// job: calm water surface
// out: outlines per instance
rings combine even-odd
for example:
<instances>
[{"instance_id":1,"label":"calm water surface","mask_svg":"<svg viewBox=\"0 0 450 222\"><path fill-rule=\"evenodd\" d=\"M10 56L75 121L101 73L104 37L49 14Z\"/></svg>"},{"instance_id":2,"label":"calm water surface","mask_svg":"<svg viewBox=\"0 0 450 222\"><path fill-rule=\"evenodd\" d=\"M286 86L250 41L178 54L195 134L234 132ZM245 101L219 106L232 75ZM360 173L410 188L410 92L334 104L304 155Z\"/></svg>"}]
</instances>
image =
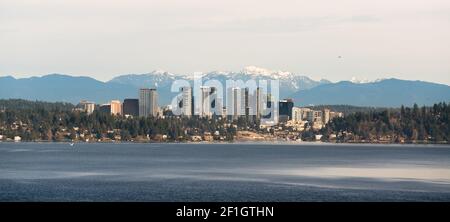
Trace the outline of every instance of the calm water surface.
<instances>
[{"instance_id":1,"label":"calm water surface","mask_svg":"<svg viewBox=\"0 0 450 222\"><path fill-rule=\"evenodd\" d=\"M416 145L303 145L223 144L76 144L72 147L65 143L0 143L0 201L450 201L450 146Z\"/></svg>"}]
</instances>

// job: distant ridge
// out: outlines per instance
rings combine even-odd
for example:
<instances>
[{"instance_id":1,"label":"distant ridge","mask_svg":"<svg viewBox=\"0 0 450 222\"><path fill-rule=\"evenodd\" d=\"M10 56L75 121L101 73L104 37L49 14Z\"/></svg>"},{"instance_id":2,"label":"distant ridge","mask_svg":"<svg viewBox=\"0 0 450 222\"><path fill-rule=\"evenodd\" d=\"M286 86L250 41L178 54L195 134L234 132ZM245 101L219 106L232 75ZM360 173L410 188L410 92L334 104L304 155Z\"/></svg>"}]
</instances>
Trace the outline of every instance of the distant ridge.
<instances>
[{"instance_id":1,"label":"distant ridge","mask_svg":"<svg viewBox=\"0 0 450 222\"><path fill-rule=\"evenodd\" d=\"M59 101L64 102L76 103L83 99L91 100L101 103L105 102L113 98L136 97L136 93L134 89L127 85L115 83L105 83L89 77L76 77L59 74L51 74L45 76L16 79L10 76L4 77L0 77L0 98L6 99L11 98L46 101L53 102Z\"/></svg>"},{"instance_id":2,"label":"distant ridge","mask_svg":"<svg viewBox=\"0 0 450 222\"><path fill-rule=\"evenodd\" d=\"M437 102L450 101L450 86L446 85L421 81L414 81L395 79L386 79L365 83L360 83L345 81L334 83L327 80L316 81L304 76L288 72L268 70L256 67L247 67L239 72L227 72L215 71L204 74L204 80L215 79L224 82L228 78L246 81L250 79L261 80L279 79L280 83L280 98L293 98L297 105L335 105L342 104L358 106L385 107L398 107L403 104L409 106L415 103L422 105L430 105ZM177 75L164 71L159 70L143 74L130 74L118 76L105 83L89 77L77 77L61 74L52 74L39 77L22 78L18 79L10 76L0 77L0 99L7 99L11 98L54 102L58 101L63 102L77 103L83 99L93 101L97 103L105 103L113 99L138 98L138 89L143 87L158 88L160 105L167 105L177 93L170 92L170 87L173 81L179 79L191 80L193 76L185 75Z\"/></svg>"},{"instance_id":3,"label":"distant ridge","mask_svg":"<svg viewBox=\"0 0 450 222\"><path fill-rule=\"evenodd\" d=\"M446 102L450 101L450 86L446 85L420 81L415 81L403 80L391 78L369 83L353 83L349 81L343 81L336 83L321 85L308 90L299 91L291 95L296 104L302 105L319 104L337 105L342 104L360 106L387 107L397 107L401 105L411 106L415 103L422 105L431 105L440 102Z\"/></svg>"}]
</instances>

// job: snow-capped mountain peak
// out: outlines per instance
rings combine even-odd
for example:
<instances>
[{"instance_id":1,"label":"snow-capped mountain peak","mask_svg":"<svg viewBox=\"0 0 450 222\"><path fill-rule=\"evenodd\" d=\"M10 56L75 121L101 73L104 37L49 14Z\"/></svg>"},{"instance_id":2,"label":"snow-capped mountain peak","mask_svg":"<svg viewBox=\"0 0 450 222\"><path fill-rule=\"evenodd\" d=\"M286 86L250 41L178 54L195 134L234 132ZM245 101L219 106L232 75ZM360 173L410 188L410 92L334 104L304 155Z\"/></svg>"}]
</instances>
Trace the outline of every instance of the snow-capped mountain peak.
<instances>
[{"instance_id":1,"label":"snow-capped mountain peak","mask_svg":"<svg viewBox=\"0 0 450 222\"><path fill-rule=\"evenodd\" d=\"M291 76L292 74L291 72L279 71L272 70L259 67L255 66L246 66L242 71L242 73L248 75L253 75L270 77L275 78L285 78Z\"/></svg>"},{"instance_id":2,"label":"snow-capped mountain peak","mask_svg":"<svg viewBox=\"0 0 450 222\"><path fill-rule=\"evenodd\" d=\"M163 75L171 77L177 76L176 75L167 71L160 69L156 69L158 70L155 70L147 74L154 75Z\"/></svg>"},{"instance_id":3,"label":"snow-capped mountain peak","mask_svg":"<svg viewBox=\"0 0 450 222\"><path fill-rule=\"evenodd\" d=\"M383 80L384 80L384 78L372 80L364 79L360 79L356 77L352 77L350 80L350 82L357 84L373 83L379 82Z\"/></svg>"},{"instance_id":4,"label":"snow-capped mountain peak","mask_svg":"<svg viewBox=\"0 0 450 222\"><path fill-rule=\"evenodd\" d=\"M270 75L274 72L271 70L254 66L246 66L248 67L244 67L244 70L243 68L242 73L249 75Z\"/></svg>"},{"instance_id":5,"label":"snow-capped mountain peak","mask_svg":"<svg viewBox=\"0 0 450 222\"><path fill-rule=\"evenodd\" d=\"M300 90L307 90L320 85L330 83L326 80L316 81L305 76L283 71L278 71L252 66L248 66L239 71L218 71L204 72L202 81L216 80L222 83L225 87L228 80L241 80L245 82L250 80L254 80L258 81L263 80L279 80L280 97L287 98L294 93ZM194 77L194 73L179 74L175 74L162 70L155 70L144 74L131 74L118 76L109 81L109 83L118 83L122 85L127 85L135 87L136 89L145 87L146 88L157 88L162 102L168 104L173 96L173 92L170 91L172 84L175 80L183 80L192 81Z\"/></svg>"},{"instance_id":6,"label":"snow-capped mountain peak","mask_svg":"<svg viewBox=\"0 0 450 222\"><path fill-rule=\"evenodd\" d=\"M350 82L358 84L365 83L371 82L369 80L365 79L360 79L356 77L352 77L350 80Z\"/></svg>"}]
</instances>

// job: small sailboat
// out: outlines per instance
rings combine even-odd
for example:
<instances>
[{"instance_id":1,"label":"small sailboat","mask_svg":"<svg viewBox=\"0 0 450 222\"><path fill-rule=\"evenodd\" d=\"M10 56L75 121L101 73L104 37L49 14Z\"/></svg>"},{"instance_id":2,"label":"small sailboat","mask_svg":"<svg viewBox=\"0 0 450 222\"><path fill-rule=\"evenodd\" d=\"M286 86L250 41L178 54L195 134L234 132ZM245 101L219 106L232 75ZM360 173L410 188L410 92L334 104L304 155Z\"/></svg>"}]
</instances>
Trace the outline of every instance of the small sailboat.
<instances>
[{"instance_id":1,"label":"small sailboat","mask_svg":"<svg viewBox=\"0 0 450 222\"><path fill-rule=\"evenodd\" d=\"M69 143L69 145L73 147L74 145L73 141L72 143Z\"/></svg>"}]
</instances>

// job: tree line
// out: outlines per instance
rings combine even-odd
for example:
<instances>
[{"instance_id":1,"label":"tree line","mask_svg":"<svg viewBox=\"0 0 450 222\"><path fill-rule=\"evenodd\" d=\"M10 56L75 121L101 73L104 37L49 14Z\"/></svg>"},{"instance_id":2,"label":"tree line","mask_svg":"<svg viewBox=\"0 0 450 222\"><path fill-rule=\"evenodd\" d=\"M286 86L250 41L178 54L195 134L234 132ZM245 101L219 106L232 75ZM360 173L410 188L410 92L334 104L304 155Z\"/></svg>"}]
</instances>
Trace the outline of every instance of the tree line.
<instances>
[{"instance_id":1,"label":"tree line","mask_svg":"<svg viewBox=\"0 0 450 222\"><path fill-rule=\"evenodd\" d=\"M14 138L14 136L19 136L26 141L63 141L79 139L80 135L94 139L98 139L105 138L114 139L120 136L121 140L130 141L139 138L148 138L152 139L160 136L165 135L169 141L184 140L193 135L204 135L205 133L216 134L223 136L224 140L232 140L236 132L225 119L219 118L208 119L195 116L191 118L176 116L165 116L164 118L144 117L131 117L117 116L96 111L90 115L85 112L73 111L73 105L64 103L49 103L37 101L36 102L20 100L4 100L0 102L0 134L7 138Z\"/></svg>"},{"instance_id":2,"label":"tree line","mask_svg":"<svg viewBox=\"0 0 450 222\"><path fill-rule=\"evenodd\" d=\"M382 111L378 111L358 112L349 114L341 118L335 118L319 132L323 134L325 141L332 134L336 135L336 141L348 142L350 140L378 141L382 140L390 142L425 142L448 143L450 138L449 121L450 107L446 102L442 102L429 107L420 107L416 104L412 107L405 107L403 106L399 109L386 109Z\"/></svg>"},{"instance_id":3,"label":"tree line","mask_svg":"<svg viewBox=\"0 0 450 222\"><path fill-rule=\"evenodd\" d=\"M169 115L162 118L144 117L126 117L112 115L96 111L89 115L85 112L73 111L74 105L67 103L52 103L37 101L15 100L0 100L0 135L3 135L3 139L19 136L26 141L59 141L78 140L83 137L95 140L107 138L113 140L119 138L123 141L132 141L141 139L154 140L164 135L168 141L186 141L192 136L203 136L209 134L218 139L232 141L238 130L246 130L264 133L259 127L259 119L242 117L235 120L229 120L221 117L203 118L197 116L189 117L173 116ZM340 107L341 111L347 109L347 114L343 117L334 118L326 126L319 130L311 129L301 132L301 139L307 141L316 140L318 134L322 135L321 141L352 142L388 142L392 143L407 142L421 142L448 143L450 138L449 121L450 107L447 103L442 102L429 107L420 107L416 104L412 107L405 107L385 109L364 109L360 111L350 112L350 110L358 110L358 108L344 106Z\"/></svg>"}]
</instances>

